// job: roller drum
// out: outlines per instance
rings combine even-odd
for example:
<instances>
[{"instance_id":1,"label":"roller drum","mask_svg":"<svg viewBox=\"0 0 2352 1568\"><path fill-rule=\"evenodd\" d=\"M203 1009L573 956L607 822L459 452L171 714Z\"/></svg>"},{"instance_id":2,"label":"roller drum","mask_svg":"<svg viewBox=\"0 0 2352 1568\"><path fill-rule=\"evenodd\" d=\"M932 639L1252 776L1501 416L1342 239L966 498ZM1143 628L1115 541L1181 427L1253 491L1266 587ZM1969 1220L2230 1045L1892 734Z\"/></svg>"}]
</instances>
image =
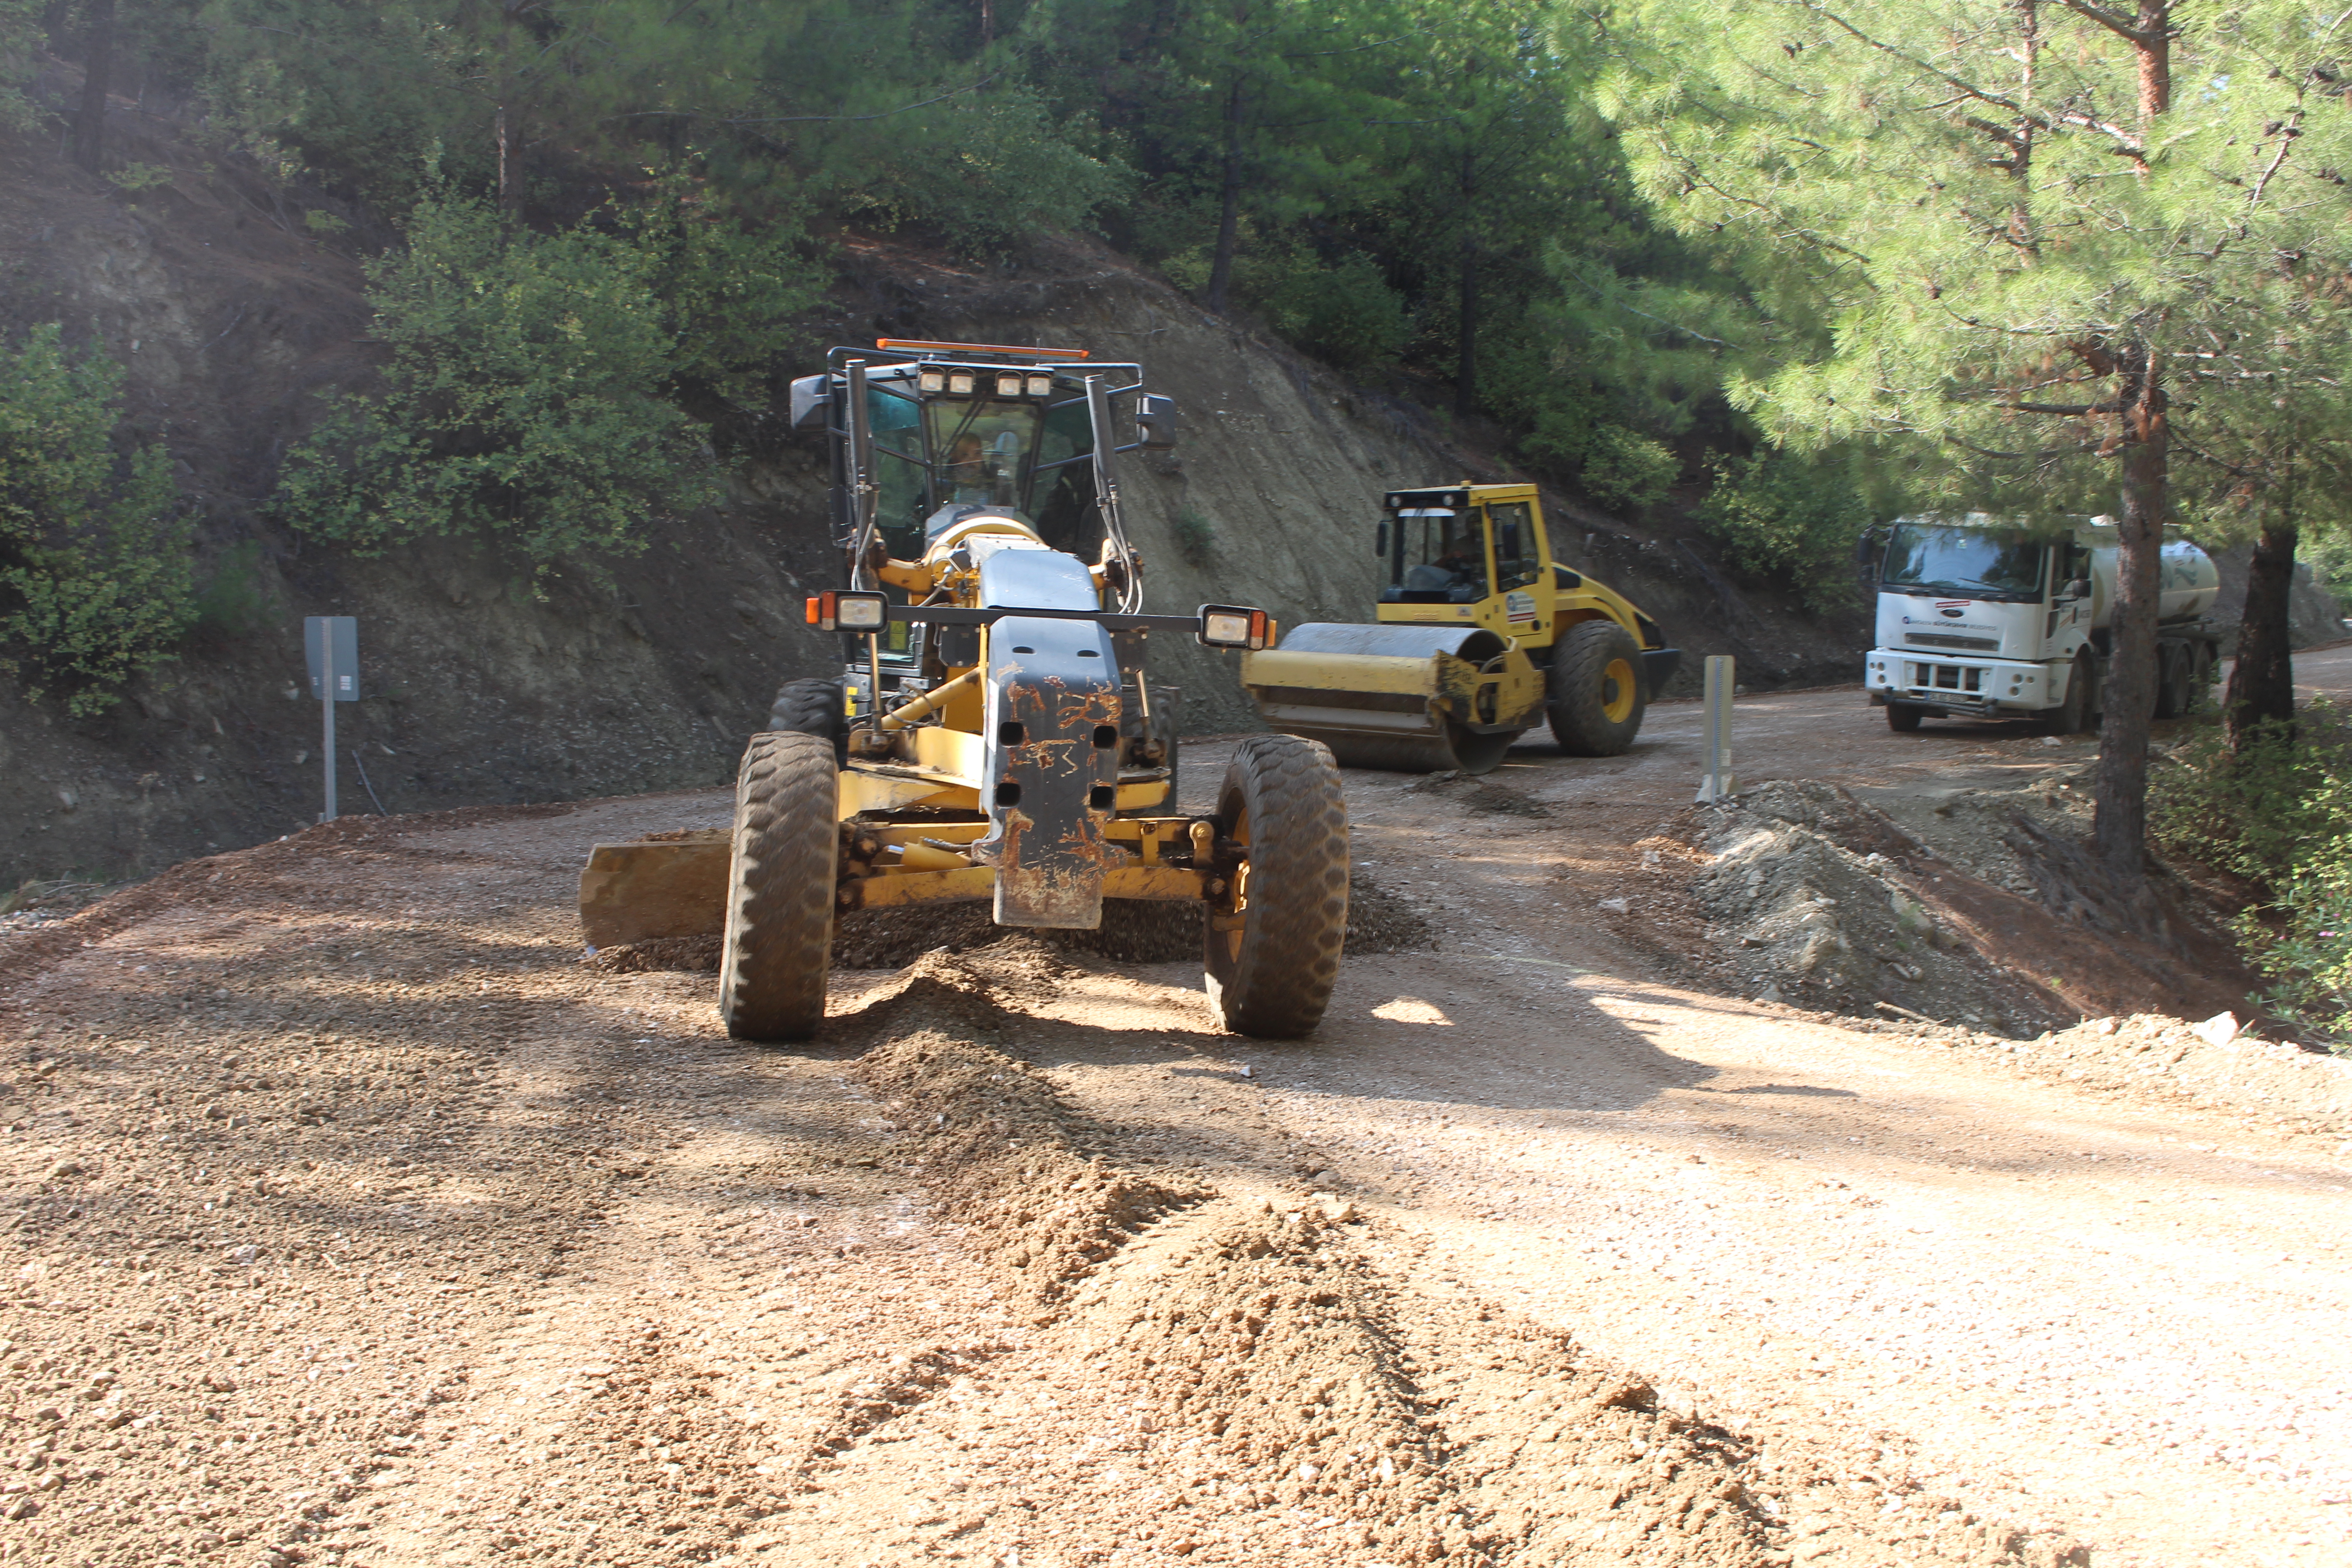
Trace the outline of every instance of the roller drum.
<instances>
[{"instance_id":1,"label":"roller drum","mask_svg":"<svg viewBox=\"0 0 2352 1568\"><path fill-rule=\"evenodd\" d=\"M1480 774L1496 767L1524 729L1481 733L1454 720L1440 703L1446 693L1443 656L1474 670L1508 647L1505 640L1480 627L1311 623L1293 628L1272 654L1248 655L1242 678L1272 729L1325 743L1341 766L1412 773L1454 770Z\"/></svg>"}]
</instances>

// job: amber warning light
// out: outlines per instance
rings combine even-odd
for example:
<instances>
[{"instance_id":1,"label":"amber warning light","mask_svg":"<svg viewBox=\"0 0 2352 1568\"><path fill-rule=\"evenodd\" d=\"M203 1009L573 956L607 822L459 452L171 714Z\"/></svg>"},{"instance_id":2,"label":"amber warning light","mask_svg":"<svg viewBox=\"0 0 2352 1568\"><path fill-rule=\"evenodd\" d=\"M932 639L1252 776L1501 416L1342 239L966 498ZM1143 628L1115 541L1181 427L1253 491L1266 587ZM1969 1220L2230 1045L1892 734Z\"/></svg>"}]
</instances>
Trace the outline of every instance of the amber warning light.
<instances>
[{"instance_id":1,"label":"amber warning light","mask_svg":"<svg viewBox=\"0 0 2352 1568\"><path fill-rule=\"evenodd\" d=\"M1021 356L1040 359L1087 359L1089 351L991 344L887 339L876 340L876 346L880 349L930 353L971 353Z\"/></svg>"}]
</instances>

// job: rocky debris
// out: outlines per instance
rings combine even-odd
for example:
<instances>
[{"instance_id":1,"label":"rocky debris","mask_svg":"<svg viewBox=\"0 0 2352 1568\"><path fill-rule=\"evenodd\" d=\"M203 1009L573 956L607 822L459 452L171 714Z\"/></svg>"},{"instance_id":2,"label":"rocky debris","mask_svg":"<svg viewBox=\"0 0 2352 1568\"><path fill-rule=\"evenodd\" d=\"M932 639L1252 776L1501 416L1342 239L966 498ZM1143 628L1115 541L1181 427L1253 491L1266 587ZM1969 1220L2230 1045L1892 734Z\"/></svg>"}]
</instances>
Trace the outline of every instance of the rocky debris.
<instances>
[{"instance_id":1,"label":"rocky debris","mask_svg":"<svg viewBox=\"0 0 2352 1568\"><path fill-rule=\"evenodd\" d=\"M1836 785L1782 781L1696 812L1689 837L1710 856L1691 889L1713 923L1706 934L1749 996L1869 1016L1880 1003L1923 1016L2029 1032L2063 1020L2033 988L1988 964L1894 857L1916 855L1919 847L1889 819Z\"/></svg>"},{"instance_id":2,"label":"rocky debris","mask_svg":"<svg viewBox=\"0 0 2352 1568\"><path fill-rule=\"evenodd\" d=\"M1549 819L1553 814L1549 805L1522 790L1490 776L1473 776L1453 769L1424 775L1404 788L1404 794L1433 796L1478 813Z\"/></svg>"}]
</instances>

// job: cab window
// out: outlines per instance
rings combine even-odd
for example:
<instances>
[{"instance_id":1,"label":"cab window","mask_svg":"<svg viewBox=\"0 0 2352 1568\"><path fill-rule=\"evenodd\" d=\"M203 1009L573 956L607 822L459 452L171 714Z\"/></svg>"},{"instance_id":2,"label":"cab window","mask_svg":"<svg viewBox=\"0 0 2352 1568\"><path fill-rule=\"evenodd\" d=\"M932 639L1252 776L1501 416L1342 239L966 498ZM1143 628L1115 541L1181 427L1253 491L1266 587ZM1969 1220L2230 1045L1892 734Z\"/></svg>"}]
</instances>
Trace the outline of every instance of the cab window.
<instances>
[{"instance_id":1,"label":"cab window","mask_svg":"<svg viewBox=\"0 0 2352 1568\"><path fill-rule=\"evenodd\" d=\"M1391 559L1391 581L1381 595L1383 603L1475 603L1488 595L1486 552L1476 510L1458 513L1439 508L1400 512L1396 518Z\"/></svg>"},{"instance_id":2,"label":"cab window","mask_svg":"<svg viewBox=\"0 0 2352 1568\"><path fill-rule=\"evenodd\" d=\"M967 401L936 401L926 406L941 505L974 504L1013 509L1021 504L1037 440L1040 411L1032 404L977 398Z\"/></svg>"},{"instance_id":3,"label":"cab window","mask_svg":"<svg viewBox=\"0 0 2352 1568\"><path fill-rule=\"evenodd\" d=\"M1496 578L1498 590L1509 590L1538 582L1541 574L1540 546L1529 504L1526 502L1496 503L1487 508L1493 529Z\"/></svg>"}]
</instances>

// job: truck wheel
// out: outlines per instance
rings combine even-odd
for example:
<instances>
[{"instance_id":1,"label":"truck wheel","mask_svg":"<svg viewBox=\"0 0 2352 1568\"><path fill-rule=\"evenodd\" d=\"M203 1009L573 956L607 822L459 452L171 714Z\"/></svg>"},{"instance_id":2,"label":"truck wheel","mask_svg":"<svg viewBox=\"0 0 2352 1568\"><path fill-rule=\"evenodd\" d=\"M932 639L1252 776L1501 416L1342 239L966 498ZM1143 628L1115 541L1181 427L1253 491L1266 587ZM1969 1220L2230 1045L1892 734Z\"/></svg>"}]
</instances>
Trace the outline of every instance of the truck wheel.
<instances>
[{"instance_id":1,"label":"truck wheel","mask_svg":"<svg viewBox=\"0 0 2352 1568\"><path fill-rule=\"evenodd\" d=\"M2190 704L2190 672L2194 658L2187 647L2159 647L2159 673L2153 717L2158 720L2174 720L2187 712Z\"/></svg>"},{"instance_id":2,"label":"truck wheel","mask_svg":"<svg viewBox=\"0 0 2352 1568\"><path fill-rule=\"evenodd\" d=\"M1634 639L1615 623L1603 619L1580 622L1570 629L1557 648L1549 671L1549 716L1552 735L1564 752L1576 756L1614 756L1627 752L1638 733L1647 706L1640 650Z\"/></svg>"},{"instance_id":3,"label":"truck wheel","mask_svg":"<svg viewBox=\"0 0 2352 1568\"><path fill-rule=\"evenodd\" d=\"M1223 895L1210 900L1204 955L1208 995L1216 1022L1231 1032L1267 1038L1297 1038L1312 1031L1324 1015L1337 976L1345 936L1349 878L1347 818L1339 775L1329 750L1319 742L1269 733L1243 740L1226 771L1216 815L1220 837L1246 846L1248 857Z\"/></svg>"},{"instance_id":4,"label":"truck wheel","mask_svg":"<svg viewBox=\"0 0 2352 1568\"><path fill-rule=\"evenodd\" d=\"M814 1036L824 1017L838 856L836 764L830 746L821 736L772 731L752 736L739 772L719 984L721 1012L730 1037L758 1040L805 1040Z\"/></svg>"},{"instance_id":5,"label":"truck wheel","mask_svg":"<svg viewBox=\"0 0 2352 1568\"><path fill-rule=\"evenodd\" d=\"M2040 721L2042 732L2057 735L2069 735L2082 732L2089 724L2089 700L2092 674L2089 661L2078 656L2073 664L2069 676L2066 697L2057 708L2044 710Z\"/></svg>"},{"instance_id":6,"label":"truck wheel","mask_svg":"<svg viewBox=\"0 0 2352 1568\"><path fill-rule=\"evenodd\" d=\"M833 745L836 767L845 766L847 721L845 715L844 688L841 682L810 679L789 681L781 686L771 710L769 731L813 734L827 741Z\"/></svg>"},{"instance_id":7,"label":"truck wheel","mask_svg":"<svg viewBox=\"0 0 2352 1568\"><path fill-rule=\"evenodd\" d=\"M1885 705L1886 721L1891 731L1906 733L1916 731L1920 728L1924 716L1924 710L1917 705L1897 702L1890 702Z\"/></svg>"}]
</instances>

